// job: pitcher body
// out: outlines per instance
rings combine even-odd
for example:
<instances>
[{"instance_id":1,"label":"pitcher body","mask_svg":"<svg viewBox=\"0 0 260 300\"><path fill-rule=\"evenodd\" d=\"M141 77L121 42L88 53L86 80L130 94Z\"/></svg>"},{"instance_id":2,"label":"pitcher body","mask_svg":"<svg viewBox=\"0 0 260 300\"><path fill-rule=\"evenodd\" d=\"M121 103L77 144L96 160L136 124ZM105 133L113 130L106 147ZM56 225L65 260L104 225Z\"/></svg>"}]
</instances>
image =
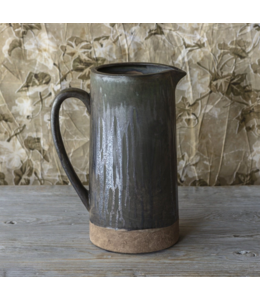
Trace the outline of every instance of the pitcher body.
<instances>
[{"instance_id":1,"label":"pitcher body","mask_svg":"<svg viewBox=\"0 0 260 300\"><path fill-rule=\"evenodd\" d=\"M157 64L141 63L123 63L117 64L105 65L91 69L91 93L87 96L86 92L74 88L63 92L63 97L57 97L54 103L52 115L52 128L55 145L66 173L89 211L90 223L90 239L96 245L107 250L126 253L140 253L157 251L171 246L178 240L179 230L177 179L175 89L178 82L186 73L174 67ZM82 186L57 138L59 129L57 114L59 110L58 104L69 97L77 97L85 103L90 113L90 123L89 192Z\"/></svg>"}]
</instances>

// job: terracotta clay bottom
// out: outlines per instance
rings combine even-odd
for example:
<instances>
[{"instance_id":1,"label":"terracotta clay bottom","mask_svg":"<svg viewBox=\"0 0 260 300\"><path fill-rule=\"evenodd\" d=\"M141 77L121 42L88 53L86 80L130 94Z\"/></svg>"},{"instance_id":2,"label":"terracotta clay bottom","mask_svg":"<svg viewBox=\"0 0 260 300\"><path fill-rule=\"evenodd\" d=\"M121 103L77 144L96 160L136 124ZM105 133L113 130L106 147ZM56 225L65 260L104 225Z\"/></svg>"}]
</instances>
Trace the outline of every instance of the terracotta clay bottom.
<instances>
[{"instance_id":1,"label":"terracotta clay bottom","mask_svg":"<svg viewBox=\"0 0 260 300\"><path fill-rule=\"evenodd\" d=\"M93 244L103 249L115 252L124 253L144 253L153 252L161 250L168 248L176 243L179 237L179 221L176 221L173 225L166 227L153 229L137 230L118 230L97 226L90 222L90 239Z\"/></svg>"}]
</instances>

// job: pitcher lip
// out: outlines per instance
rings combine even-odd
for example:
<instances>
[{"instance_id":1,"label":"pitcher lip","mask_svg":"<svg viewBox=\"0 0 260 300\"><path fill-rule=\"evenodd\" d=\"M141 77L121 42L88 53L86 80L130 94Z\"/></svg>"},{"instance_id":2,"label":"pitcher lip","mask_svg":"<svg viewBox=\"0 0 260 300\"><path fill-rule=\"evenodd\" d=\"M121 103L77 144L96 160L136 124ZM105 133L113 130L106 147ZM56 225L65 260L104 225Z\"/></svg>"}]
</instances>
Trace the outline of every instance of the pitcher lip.
<instances>
[{"instance_id":1,"label":"pitcher lip","mask_svg":"<svg viewBox=\"0 0 260 300\"><path fill-rule=\"evenodd\" d=\"M118 63L104 64L96 67L92 67L90 70L91 72L96 74L105 76L122 77L137 77L152 76L169 72L170 71L175 71L179 73L180 74L186 75L186 72L176 67L169 65L157 63L143 62L124 62L122 63ZM109 73L101 72L100 69L104 68L130 66L132 65L133 67L136 66L152 66L164 68L166 69L158 72L156 72L145 74L136 74L118 73Z\"/></svg>"}]
</instances>

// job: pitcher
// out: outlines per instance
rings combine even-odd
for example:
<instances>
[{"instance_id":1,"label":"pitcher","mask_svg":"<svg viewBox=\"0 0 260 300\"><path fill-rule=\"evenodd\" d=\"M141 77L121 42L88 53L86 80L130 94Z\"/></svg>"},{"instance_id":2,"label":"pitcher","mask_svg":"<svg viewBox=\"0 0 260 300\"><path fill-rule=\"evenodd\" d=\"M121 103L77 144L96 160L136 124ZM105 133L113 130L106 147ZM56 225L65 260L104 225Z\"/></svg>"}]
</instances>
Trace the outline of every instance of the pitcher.
<instances>
[{"instance_id":1,"label":"pitcher","mask_svg":"<svg viewBox=\"0 0 260 300\"><path fill-rule=\"evenodd\" d=\"M110 251L125 253L141 253L157 251L170 247L177 242L179 234L178 217L177 171L176 154L176 126L175 103L175 89L178 81L187 74L180 69L170 66L152 63L116 63L91 68L91 93L75 88L65 89L58 94L53 104L51 115L51 124L54 143L62 165L69 179L89 213L90 225L89 229L90 239L94 245ZM69 160L65 150L61 135L59 123L59 112L61 103L68 98L78 98L84 103L90 115L90 124L91 128L90 139L89 191L82 185Z\"/></svg>"}]
</instances>

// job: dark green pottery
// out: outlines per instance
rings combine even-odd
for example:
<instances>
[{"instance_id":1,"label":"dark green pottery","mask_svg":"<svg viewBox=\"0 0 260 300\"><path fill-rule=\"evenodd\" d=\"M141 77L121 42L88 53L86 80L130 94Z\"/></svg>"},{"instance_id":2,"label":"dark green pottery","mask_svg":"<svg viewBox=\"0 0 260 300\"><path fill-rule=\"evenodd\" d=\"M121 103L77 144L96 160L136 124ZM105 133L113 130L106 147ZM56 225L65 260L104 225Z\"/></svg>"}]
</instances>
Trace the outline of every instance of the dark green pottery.
<instances>
[{"instance_id":1,"label":"dark green pottery","mask_svg":"<svg viewBox=\"0 0 260 300\"><path fill-rule=\"evenodd\" d=\"M168 244L162 241L154 248L154 238L158 229L172 228L176 231L178 218L177 170L176 159L176 127L175 104L175 89L178 82L186 73L181 70L171 66L149 63L119 63L100 66L91 69L91 91L90 95L83 90L72 88L61 91L57 96L52 107L51 120L53 138L59 157L67 175L82 201L89 211L91 225L97 237L91 235L92 242L101 247L113 251L133 253L156 251L167 247L176 242L176 233L171 232L175 237L167 236ZM90 187L89 192L83 187L71 165L65 150L60 132L59 119L59 109L64 100L71 97L80 99L86 106L89 113L91 123L89 169ZM136 240L133 235L142 233L151 233L150 241L144 241L144 246L136 245L134 249L129 243L132 239ZM139 245L143 239L144 234L140 236ZM121 240L125 241L124 245L119 244ZM162 231L156 235L163 236ZM125 236L119 236L123 232ZM109 236L110 232L114 237Z\"/></svg>"}]
</instances>

